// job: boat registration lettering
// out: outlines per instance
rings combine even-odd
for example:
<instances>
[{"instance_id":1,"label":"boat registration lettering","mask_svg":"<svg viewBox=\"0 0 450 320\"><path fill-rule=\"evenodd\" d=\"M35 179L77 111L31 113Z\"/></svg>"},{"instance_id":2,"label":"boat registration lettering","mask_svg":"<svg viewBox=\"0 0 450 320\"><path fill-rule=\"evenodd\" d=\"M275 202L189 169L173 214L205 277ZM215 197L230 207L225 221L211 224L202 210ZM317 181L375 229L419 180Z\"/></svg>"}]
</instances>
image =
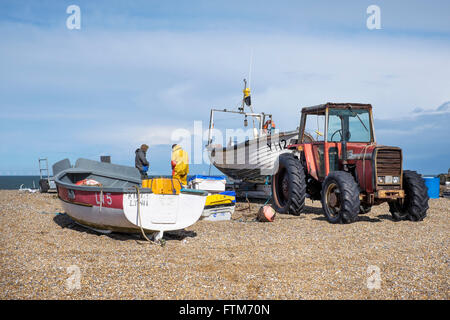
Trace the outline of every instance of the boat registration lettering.
<instances>
[{"instance_id":1,"label":"boat registration lettering","mask_svg":"<svg viewBox=\"0 0 450 320\"><path fill-rule=\"evenodd\" d=\"M112 200L111 193L104 193L102 198L100 193L95 193L95 200L98 205L102 204L101 203L105 204L112 205Z\"/></svg>"},{"instance_id":2,"label":"boat registration lettering","mask_svg":"<svg viewBox=\"0 0 450 320\"><path fill-rule=\"evenodd\" d=\"M130 207L136 207L137 205L137 195L135 194L127 194L127 200L129 204ZM140 206L148 206L149 202L148 198L148 194L141 194L140 197Z\"/></svg>"}]
</instances>

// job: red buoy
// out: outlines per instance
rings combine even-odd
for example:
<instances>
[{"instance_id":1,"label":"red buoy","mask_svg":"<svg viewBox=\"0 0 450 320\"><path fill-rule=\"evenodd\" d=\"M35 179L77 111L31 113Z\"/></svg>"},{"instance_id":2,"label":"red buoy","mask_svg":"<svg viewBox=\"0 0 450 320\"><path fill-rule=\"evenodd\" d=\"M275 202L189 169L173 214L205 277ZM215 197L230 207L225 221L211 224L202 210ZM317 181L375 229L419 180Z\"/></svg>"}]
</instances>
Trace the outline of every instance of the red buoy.
<instances>
[{"instance_id":1,"label":"red buoy","mask_svg":"<svg viewBox=\"0 0 450 320\"><path fill-rule=\"evenodd\" d=\"M259 210L257 216L258 221L263 222L273 222L275 218L276 213L274 209L269 205L264 205L266 206L262 206Z\"/></svg>"}]
</instances>

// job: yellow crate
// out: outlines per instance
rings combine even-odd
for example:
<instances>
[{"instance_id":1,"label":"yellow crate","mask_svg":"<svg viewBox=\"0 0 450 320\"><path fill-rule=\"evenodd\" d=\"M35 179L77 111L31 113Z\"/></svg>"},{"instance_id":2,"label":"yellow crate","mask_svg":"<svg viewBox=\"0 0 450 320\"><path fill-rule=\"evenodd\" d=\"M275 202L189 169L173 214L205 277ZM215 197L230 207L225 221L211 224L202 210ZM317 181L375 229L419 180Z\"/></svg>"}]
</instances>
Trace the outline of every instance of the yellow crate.
<instances>
[{"instance_id":1,"label":"yellow crate","mask_svg":"<svg viewBox=\"0 0 450 320\"><path fill-rule=\"evenodd\" d=\"M232 204L235 199L235 197L233 196L217 194L213 194L208 196L207 197L205 205L206 206L212 206L223 205Z\"/></svg>"},{"instance_id":2,"label":"yellow crate","mask_svg":"<svg viewBox=\"0 0 450 320\"><path fill-rule=\"evenodd\" d=\"M153 193L158 194L179 194L182 187L181 183L178 179L166 178L154 178L152 179L146 179L142 180L142 187L145 188L151 188Z\"/></svg>"}]
</instances>

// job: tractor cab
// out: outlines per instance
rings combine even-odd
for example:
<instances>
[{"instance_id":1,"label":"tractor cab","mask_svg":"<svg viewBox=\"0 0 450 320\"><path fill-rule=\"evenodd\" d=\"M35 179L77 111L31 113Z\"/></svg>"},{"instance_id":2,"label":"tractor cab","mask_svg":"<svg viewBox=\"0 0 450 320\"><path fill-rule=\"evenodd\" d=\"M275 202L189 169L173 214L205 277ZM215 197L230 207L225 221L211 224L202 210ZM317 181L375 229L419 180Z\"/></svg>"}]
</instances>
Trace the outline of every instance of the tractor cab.
<instances>
[{"instance_id":1,"label":"tractor cab","mask_svg":"<svg viewBox=\"0 0 450 320\"><path fill-rule=\"evenodd\" d=\"M307 151L305 153L311 156L307 163L312 168L309 168L312 176L321 182L330 172L341 170L348 171L348 156L353 154L356 149L360 149L370 145L375 144L375 140L372 117L372 106L369 104L344 104L329 103L325 104L302 109L299 137L299 142Z\"/></svg>"}]
</instances>

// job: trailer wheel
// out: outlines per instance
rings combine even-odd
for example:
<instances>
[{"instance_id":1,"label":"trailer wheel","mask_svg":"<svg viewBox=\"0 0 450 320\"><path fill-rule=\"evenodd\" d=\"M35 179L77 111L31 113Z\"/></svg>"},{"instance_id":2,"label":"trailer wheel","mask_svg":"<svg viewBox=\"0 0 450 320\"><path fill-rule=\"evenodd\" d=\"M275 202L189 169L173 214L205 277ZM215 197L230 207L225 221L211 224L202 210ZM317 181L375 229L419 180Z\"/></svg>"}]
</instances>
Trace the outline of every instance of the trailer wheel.
<instances>
[{"instance_id":1,"label":"trailer wheel","mask_svg":"<svg viewBox=\"0 0 450 320\"><path fill-rule=\"evenodd\" d=\"M327 220L331 223L350 223L355 221L360 211L360 203L359 194L360 194L358 186L351 174L343 171L337 171L335 172L331 172L324 180L321 193L322 199L322 206Z\"/></svg>"},{"instance_id":2,"label":"trailer wheel","mask_svg":"<svg viewBox=\"0 0 450 320\"><path fill-rule=\"evenodd\" d=\"M39 182L39 191L42 193L47 193L50 188L48 181L49 180L43 179L42 178Z\"/></svg>"},{"instance_id":3,"label":"trailer wheel","mask_svg":"<svg viewBox=\"0 0 450 320\"><path fill-rule=\"evenodd\" d=\"M401 220L422 221L426 216L426 212L429 208L428 203L429 198L428 191L423 178L415 171L409 171L405 170L403 174L403 185L405 192L405 198L390 202L389 203L390 211L394 220Z\"/></svg>"},{"instance_id":4,"label":"trailer wheel","mask_svg":"<svg viewBox=\"0 0 450 320\"><path fill-rule=\"evenodd\" d=\"M279 156L278 169L277 173L272 178L272 189L273 205L275 210L280 213L287 213L295 215L299 215L304 207L306 192L306 186L305 175L303 167L299 160L289 153L284 153Z\"/></svg>"},{"instance_id":5,"label":"trailer wheel","mask_svg":"<svg viewBox=\"0 0 450 320\"><path fill-rule=\"evenodd\" d=\"M361 204L360 207L360 214L366 214L370 212L372 207L373 206Z\"/></svg>"}]
</instances>

